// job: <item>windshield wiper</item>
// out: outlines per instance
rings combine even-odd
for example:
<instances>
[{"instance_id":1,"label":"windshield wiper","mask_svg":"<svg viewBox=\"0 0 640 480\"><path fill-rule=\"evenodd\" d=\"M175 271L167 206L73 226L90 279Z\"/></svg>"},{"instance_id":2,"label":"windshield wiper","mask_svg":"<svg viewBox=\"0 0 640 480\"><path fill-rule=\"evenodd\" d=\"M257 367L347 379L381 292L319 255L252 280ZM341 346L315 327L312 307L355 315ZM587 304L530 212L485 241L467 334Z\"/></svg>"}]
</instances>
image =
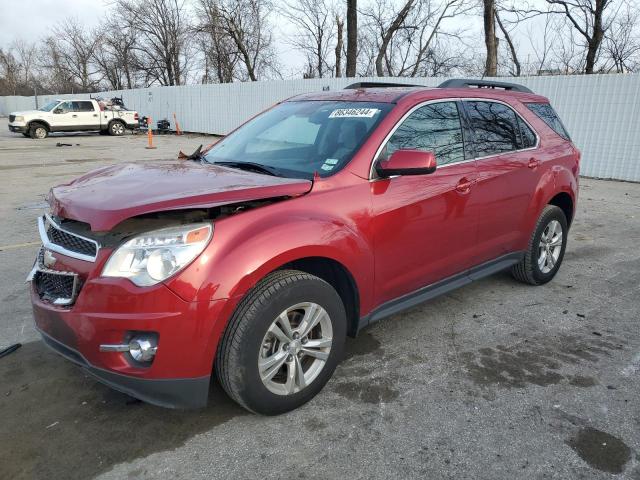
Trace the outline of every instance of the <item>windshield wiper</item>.
<instances>
[{"instance_id":1,"label":"windshield wiper","mask_svg":"<svg viewBox=\"0 0 640 480\"><path fill-rule=\"evenodd\" d=\"M221 165L239 169L244 170L254 171L274 176L280 176L278 169L260 164L256 163L248 162L224 161L218 161L213 163L216 165Z\"/></svg>"}]
</instances>

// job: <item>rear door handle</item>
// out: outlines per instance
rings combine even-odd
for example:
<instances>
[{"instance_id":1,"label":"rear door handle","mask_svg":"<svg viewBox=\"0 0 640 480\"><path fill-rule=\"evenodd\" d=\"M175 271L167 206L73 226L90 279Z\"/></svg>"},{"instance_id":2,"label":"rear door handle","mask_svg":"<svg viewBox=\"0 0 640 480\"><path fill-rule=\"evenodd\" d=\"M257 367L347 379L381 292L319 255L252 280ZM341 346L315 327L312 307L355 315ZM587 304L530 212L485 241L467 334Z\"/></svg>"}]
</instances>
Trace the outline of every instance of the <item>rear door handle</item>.
<instances>
[{"instance_id":1,"label":"rear door handle","mask_svg":"<svg viewBox=\"0 0 640 480\"><path fill-rule=\"evenodd\" d=\"M534 158L531 158L528 163L528 168L533 169L537 168L540 165L541 161Z\"/></svg>"},{"instance_id":2,"label":"rear door handle","mask_svg":"<svg viewBox=\"0 0 640 480\"><path fill-rule=\"evenodd\" d=\"M468 193L473 183L473 182L469 180L466 178L462 178L458 183L455 188L459 193Z\"/></svg>"}]
</instances>

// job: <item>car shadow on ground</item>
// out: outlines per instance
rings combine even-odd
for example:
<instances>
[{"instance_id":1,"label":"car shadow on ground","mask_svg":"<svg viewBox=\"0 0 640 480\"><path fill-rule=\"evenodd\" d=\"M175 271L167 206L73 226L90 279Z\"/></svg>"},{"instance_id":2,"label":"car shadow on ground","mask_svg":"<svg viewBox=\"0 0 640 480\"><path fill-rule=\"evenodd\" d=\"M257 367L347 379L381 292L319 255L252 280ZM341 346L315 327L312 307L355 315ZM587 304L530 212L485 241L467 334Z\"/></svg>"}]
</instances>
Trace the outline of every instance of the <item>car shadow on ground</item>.
<instances>
[{"instance_id":1,"label":"car shadow on ground","mask_svg":"<svg viewBox=\"0 0 640 480\"><path fill-rule=\"evenodd\" d=\"M147 456L153 453L179 447L195 435L207 431L236 417L250 414L229 399L216 381L212 382L207 408L198 410L184 411L159 408L139 401L102 385L82 370L48 349L42 342L36 341L27 344L0 360L0 478L89 478L111 469L114 465ZM357 340L348 340L346 359L364 354L380 345L368 335L363 335Z\"/></svg>"},{"instance_id":2,"label":"car shadow on ground","mask_svg":"<svg viewBox=\"0 0 640 480\"><path fill-rule=\"evenodd\" d=\"M32 342L0 360L0 411L2 415L0 430L0 478L90 478L109 469L115 464L146 456L155 452L178 447L195 434L204 432L237 416L249 414L229 399L216 382L211 388L208 408L192 411L170 410L152 406L110 389L97 382L82 370L52 352L41 342Z\"/></svg>"}]
</instances>

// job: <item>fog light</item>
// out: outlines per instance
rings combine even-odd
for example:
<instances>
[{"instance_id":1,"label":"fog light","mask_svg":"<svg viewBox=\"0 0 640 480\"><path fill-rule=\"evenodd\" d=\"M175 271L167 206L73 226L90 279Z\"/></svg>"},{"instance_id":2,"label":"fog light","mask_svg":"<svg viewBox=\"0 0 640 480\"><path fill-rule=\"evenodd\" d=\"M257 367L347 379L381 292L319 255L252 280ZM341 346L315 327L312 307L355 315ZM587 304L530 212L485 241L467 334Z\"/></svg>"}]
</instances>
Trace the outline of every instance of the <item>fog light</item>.
<instances>
[{"instance_id":1,"label":"fog light","mask_svg":"<svg viewBox=\"0 0 640 480\"><path fill-rule=\"evenodd\" d=\"M155 339L142 336L135 336L129 343L129 352L133 359L139 362L150 362L154 357L157 350L156 340Z\"/></svg>"}]
</instances>

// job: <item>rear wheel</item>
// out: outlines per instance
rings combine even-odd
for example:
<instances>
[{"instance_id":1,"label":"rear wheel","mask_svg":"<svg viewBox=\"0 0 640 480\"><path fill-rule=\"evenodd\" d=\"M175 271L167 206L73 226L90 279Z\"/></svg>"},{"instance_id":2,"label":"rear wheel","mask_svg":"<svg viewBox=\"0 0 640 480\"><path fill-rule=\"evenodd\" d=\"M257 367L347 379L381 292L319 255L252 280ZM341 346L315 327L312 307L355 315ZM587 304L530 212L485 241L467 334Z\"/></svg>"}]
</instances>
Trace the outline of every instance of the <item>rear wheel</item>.
<instances>
[{"instance_id":1,"label":"rear wheel","mask_svg":"<svg viewBox=\"0 0 640 480\"><path fill-rule=\"evenodd\" d=\"M346 332L346 315L341 299L333 287L319 278L300 271L284 270L272 273L260 282L240 304L229 323L219 346L215 366L217 374L225 391L242 406L253 412L269 415L284 413L302 405L314 397L323 387L330 378L342 357Z\"/></svg>"},{"instance_id":2,"label":"rear wheel","mask_svg":"<svg viewBox=\"0 0 640 480\"><path fill-rule=\"evenodd\" d=\"M528 249L520 263L513 267L512 274L519 281L533 285L540 285L548 282L555 276L562 262L567 242L568 226L564 212L559 207L552 205L547 205L541 214L529 243Z\"/></svg>"},{"instance_id":3,"label":"rear wheel","mask_svg":"<svg viewBox=\"0 0 640 480\"><path fill-rule=\"evenodd\" d=\"M39 123L35 123L30 126L29 131L29 136L33 139L45 139L48 135L48 128L44 125Z\"/></svg>"},{"instance_id":4,"label":"rear wheel","mask_svg":"<svg viewBox=\"0 0 640 480\"><path fill-rule=\"evenodd\" d=\"M109 134L113 136L120 136L124 135L126 128L124 124L120 121L114 121L109 124L108 131L109 129Z\"/></svg>"}]
</instances>

